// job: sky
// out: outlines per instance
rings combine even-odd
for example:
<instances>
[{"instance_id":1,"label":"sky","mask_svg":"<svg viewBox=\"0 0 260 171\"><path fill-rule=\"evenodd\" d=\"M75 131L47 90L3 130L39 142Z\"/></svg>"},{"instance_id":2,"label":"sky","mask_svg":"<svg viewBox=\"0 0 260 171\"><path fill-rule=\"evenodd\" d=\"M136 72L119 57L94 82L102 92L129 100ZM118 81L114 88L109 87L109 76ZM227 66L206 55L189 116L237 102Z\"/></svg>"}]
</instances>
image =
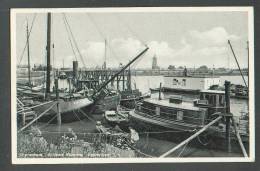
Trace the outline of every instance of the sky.
<instances>
[{"instance_id":1,"label":"sky","mask_svg":"<svg viewBox=\"0 0 260 171\"><path fill-rule=\"evenodd\" d=\"M233 55L226 41L230 40L242 69L248 65L247 49L248 31L248 17L247 12L182 12L132 13L128 13L66 13L67 20L69 24L83 59L81 59L79 53L74 54L70 44L69 37L64 23L63 14L59 13L52 14L52 42L55 46L52 50L52 58L51 62L54 67L62 67L64 62L64 67L72 67L72 60L79 60L79 66L94 67L101 66L106 58L107 67L118 67L120 63L125 64L132 59L145 48L145 44L150 48L145 55L132 66L136 68L151 68L152 64L152 59L156 54L158 65L162 68L166 68L170 65L192 67L198 67L202 65L206 65L211 68L213 67L226 67L237 68ZM26 43L26 22L32 28L30 38L30 47L31 65L36 64L46 64L46 48L47 13L37 13L33 24L33 20L35 14L31 13L18 14L16 16L16 45L17 63L21 60L21 64L27 64L27 51L21 56L22 52ZM108 43L105 47L105 39Z\"/></svg>"}]
</instances>

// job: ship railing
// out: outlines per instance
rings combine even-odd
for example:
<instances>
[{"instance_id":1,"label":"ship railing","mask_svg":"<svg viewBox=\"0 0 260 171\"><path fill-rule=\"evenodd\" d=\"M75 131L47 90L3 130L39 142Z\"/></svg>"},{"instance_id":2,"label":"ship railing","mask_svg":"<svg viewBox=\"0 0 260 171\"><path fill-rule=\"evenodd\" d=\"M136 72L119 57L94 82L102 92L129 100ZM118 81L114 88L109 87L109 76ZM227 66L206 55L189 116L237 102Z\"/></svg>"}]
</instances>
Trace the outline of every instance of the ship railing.
<instances>
[{"instance_id":1,"label":"ship railing","mask_svg":"<svg viewBox=\"0 0 260 171\"><path fill-rule=\"evenodd\" d=\"M165 122L169 124L177 124L177 123L184 126L195 127L199 127L203 126L203 124L193 123L189 122L189 123L182 120L177 120L165 118L153 115L151 115L138 111L138 114L149 118L156 119L154 120Z\"/></svg>"},{"instance_id":2,"label":"ship railing","mask_svg":"<svg viewBox=\"0 0 260 171\"><path fill-rule=\"evenodd\" d=\"M140 105L136 105L137 109L139 108L138 112L139 111L141 110L139 109L144 109L147 113L147 111L153 113L152 115L150 114L145 113L141 112L141 113L146 115L147 116L158 118L161 118L173 121L184 122L186 121L184 120L180 120L167 117L164 117L160 115L156 115L156 111L152 109L147 108ZM183 118L191 119L187 122L201 125L206 121L211 121L210 119L206 119L203 117L199 117L201 118L197 117L187 116L183 115ZM160 111L160 114L166 114L170 116L174 116L177 117L177 114L176 113L172 113ZM197 122L192 122L192 120L197 120ZM199 121L201 122L198 122Z\"/></svg>"}]
</instances>

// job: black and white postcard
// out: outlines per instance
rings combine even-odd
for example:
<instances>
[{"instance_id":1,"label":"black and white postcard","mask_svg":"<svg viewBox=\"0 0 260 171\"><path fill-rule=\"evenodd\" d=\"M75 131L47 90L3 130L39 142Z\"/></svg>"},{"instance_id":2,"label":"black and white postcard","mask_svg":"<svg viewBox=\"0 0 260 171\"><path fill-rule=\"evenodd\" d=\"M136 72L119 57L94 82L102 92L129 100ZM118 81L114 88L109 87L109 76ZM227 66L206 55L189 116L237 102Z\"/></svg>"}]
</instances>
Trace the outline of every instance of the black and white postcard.
<instances>
[{"instance_id":1,"label":"black and white postcard","mask_svg":"<svg viewBox=\"0 0 260 171\"><path fill-rule=\"evenodd\" d=\"M12 134L12 164L54 164L77 163L138 163L163 162L255 162L254 55L253 7L146 7L144 8L71 8L43 9L27 8L11 9L11 36Z\"/></svg>"}]
</instances>

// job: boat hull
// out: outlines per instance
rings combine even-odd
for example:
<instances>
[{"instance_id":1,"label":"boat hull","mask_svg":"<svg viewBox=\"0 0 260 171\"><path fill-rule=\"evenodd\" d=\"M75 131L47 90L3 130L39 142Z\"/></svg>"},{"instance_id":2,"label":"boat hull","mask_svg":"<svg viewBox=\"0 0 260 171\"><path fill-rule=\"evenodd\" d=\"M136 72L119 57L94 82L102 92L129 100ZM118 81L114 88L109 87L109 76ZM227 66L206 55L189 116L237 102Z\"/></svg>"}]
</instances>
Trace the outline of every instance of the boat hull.
<instances>
[{"instance_id":1,"label":"boat hull","mask_svg":"<svg viewBox=\"0 0 260 171\"><path fill-rule=\"evenodd\" d=\"M161 91L163 92L174 93L186 94L195 95L199 95L200 91L201 90L189 89L182 89L172 88L166 87L162 87ZM153 92L158 92L159 90L159 88L154 88L156 89L149 89Z\"/></svg>"},{"instance_id":2,"label":"boat hull","mask_svg":"<svg viewBox=\"0 0 260 171\"><path fill-rule=\"evenodd\" d=\"M130 113L130 117L129 118L130 122L129 126L133 127L138 133L142 135L149 136L160 139L172 141L178 143L179 143L186 139L196 132L198 130L202 128L203 127L199 127L195 128L195 127L182 126L175 124L170 125L164 124L160 124L160 123L150 119L150 120L140 115L136 112L132 113ZM225 132L218 132L214 129L209 129L209 131L206 131L189 143L193 146L200 147L206 147L212 149L222 150L226 150L226 145ZM232 151L240 153L241 151L235 134L231 132L231 141ZM248 137L242 137L243 142L246 149L248 152L249 148Z\"/></svg>"},{"instance_id":3,"label":"boat hull","mask_svg":"<svg viewBox=\"0 0 260 171\"><path fill-rule=\"evenodd\" d=\"M71 122L76 121L80 119L84 118L82 113L81 112L77 112L77 110L81 109L86 110L85 108L90 108L93 102L87 98L84 98L80 99L75 99L67 101L61 100L60 99L57 105L54 105L57 102L53 101L52 103L45 104L47 105L40 106L34 109L37 114L38 115L49 109L53 104L54 106L41 117L40 117L39 121L47 122L51 120L53 121L51 122L57 122L57 116L56 118L58 112L58 108L61 115L61 118L62 122Z\"/></svg>"},{"instance_id":4,"label":"boat hull","mask_svg":"<svg viewBox=\"0 0 260 171\"><path fill-rule=\"evenodd\" d=\"M120 105L126 108L130 109L134 109L136 105L136 102L146 98L150 98L151 96L150 94L146 94L142 95L142 93L138 90L136 90L132 92L128 91L125 91L122 95L121 93Z\"/></svg>"},{"instance_id":5,"label":"boat hull","mask_svg":"<svg viewBox=\"0 0 260 171\"><path fill-rule=\"evenodd\" d=\"M134 123L134 121L138 125L141 123L145 123L145 129L149 131L156 130L155 128L159 128L165 130L176 130L186 132L190 132L198 128L199 127L198 125L190 124L186 124L182 122L174 121L170 121L166 119L159 118L153 117L138 111L135 110L131 112L130 111L129 116L130 122ZM142 127L141 129L143 129ZM151 126L148 126L149 125ZM154 127L155 126L157 127Z\"/></svg>"},{"instance_id":6,"label":"boat hull","mask_svg":"<svg viewBox=\"0 0 260 171\"><path fill-rule=\"evenodd\" d=\"M130 125L129 120L127 115L126 117L128 118L122 119L112 119L105 114L104 119L105 117L105 120L110 126L114 127L118 125L122 130L129 131L129 129L128 129Z\"/></svg>"},{"instance_id":7,"label":"boat hull","mask_svg":"<svg viewBox=\"0 0 260 171\"><path fill-rule=\"evenodd\" d=\"M93 110L93 113L98 114L103 114L105 111L110 110L116 110L119 103L120 99L119 95L110 95L112 96L107 96L103 99L97 102Z\"/></svg>"}]
</instances>

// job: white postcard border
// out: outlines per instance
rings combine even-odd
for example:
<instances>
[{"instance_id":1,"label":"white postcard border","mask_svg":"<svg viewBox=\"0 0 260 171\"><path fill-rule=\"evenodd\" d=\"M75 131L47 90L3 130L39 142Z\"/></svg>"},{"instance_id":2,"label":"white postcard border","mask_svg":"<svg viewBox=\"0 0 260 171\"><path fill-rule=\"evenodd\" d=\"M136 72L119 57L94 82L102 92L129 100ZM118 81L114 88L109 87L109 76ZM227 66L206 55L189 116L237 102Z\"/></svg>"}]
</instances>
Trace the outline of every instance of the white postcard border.
<instances>
[{"instance_id":1,"label":"white postcard border","mask_svg":"<svg viewBox=\"0 0 260 171\"><path fill-rule=\"evenodd\" d=\"M136 7L101 8L38 8L12 8L10 14L11 48L11 125L12 149L11 147L12 155L12 163L15 164L75 164L82 163L80 164L95 163L164 163L177 162L181 163L194 162L255 162L255 100L254 93L255 95L254 68L254 22L253 7L246 7ZM113 13L140 12L145 13L154 12L152 13L161 12L231 12L233 11L243 11L248 12L248 27L249 53L250 51L249 58L249 113L251 114L249 122L250 135L249 150L249 157L204 157L170 158L17 158L17 134L16 111L16 14L21 13L44 13L48 12L57 13L65 12L70 13L91 12L96 13Z\"/></svg>"}]
</instances>

